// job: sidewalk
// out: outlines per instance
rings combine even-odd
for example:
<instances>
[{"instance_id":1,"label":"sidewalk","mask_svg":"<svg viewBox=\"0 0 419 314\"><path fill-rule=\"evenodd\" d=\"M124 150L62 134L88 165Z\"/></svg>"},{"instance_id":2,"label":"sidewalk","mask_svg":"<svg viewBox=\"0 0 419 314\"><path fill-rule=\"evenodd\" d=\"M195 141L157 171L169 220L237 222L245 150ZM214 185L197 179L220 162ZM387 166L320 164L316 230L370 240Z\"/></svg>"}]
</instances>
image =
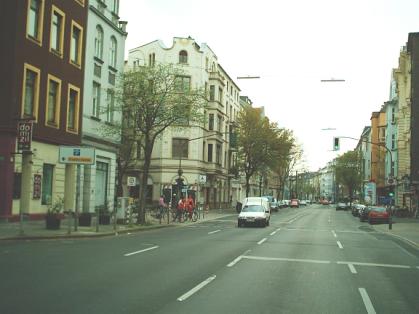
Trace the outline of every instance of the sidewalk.
<instances>
[{"instance_id":1,"label":"sidewalk","mask_svg":"<svg viewBox=\"0 0 419 314\"><path fill-rule=\"evenodd\" d=\"M74 230L74 218L70 219L65 218L61 222L60 230L47 230L45 224L45 220L33 221L23 221L23 234L20 233L20 222L0 222L0 240L23 240L46 239L74 238L100 237L144 231L161 228L172 227L180 227L212 220L236 213L233 209L214 209L205 214L195 222L186 222L182 223L170 221L168 225L167 221L167 217L160 225L158 220L147 216L146 220L150 223L143 225L138 225L134 224L130 227L129 225L116 224L116 229L112 222L110 225L99 225L98 230L93 218L91 227L82 227L78 226L77 231ZM69 221L71 224L69 227Z\"/></svg>"},{"instance_id":2,"label":"sidewalk","mask_svg":"<svg viewBox=\"0 0 419 314\"><path fill-rule=\"evenodd\" d=\"M391 231L388 224L376 224L372 227L377 231L399 238L410 244L418 249L419 249L419 219L411 218L404 218L392 217L393 225Z\"/></svg>"}]
</instances>

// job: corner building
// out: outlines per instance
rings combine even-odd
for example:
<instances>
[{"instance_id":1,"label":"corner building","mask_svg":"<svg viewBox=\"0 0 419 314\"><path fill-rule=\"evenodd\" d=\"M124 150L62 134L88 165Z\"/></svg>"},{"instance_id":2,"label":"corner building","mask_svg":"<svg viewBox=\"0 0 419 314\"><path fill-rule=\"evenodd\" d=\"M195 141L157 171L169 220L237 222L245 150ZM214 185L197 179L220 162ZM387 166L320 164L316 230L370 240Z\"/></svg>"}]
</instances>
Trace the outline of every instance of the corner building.
<instances>
[{"instance_id":1,"label":"corner building","mask_svg":"<svg viewBox=\"0 0 419 314\"><path fill-rule=\"evenodd\" d=\"M174 37L172 47L165 47L163 43L157 40L130 50L127 64L127 68L134 68L138 66L152 66L156 63L177 64L187 73L182 82L190 86L206 89L209 108L204 112L207 122L202 127L168 128L154 147L148 182L148 189L147 202L157 201L161 192L171 199L180 192L194 195L199 202L213 208L228 206L240 197L240 188L234 180L233 171L236 159L236 149L232 140L237 116L240 109L240 89L223 68L220 64L216 55L206 43L198 45L194 39ZM176 183L179 168L183 171L182 177L186 186L186 191L179 191ZM139 178L140 169L131 169L131 175ZM131 190L138 191L138 186ZM140 161L142 156L137 156Z\"/></svg>"}]
</instances>

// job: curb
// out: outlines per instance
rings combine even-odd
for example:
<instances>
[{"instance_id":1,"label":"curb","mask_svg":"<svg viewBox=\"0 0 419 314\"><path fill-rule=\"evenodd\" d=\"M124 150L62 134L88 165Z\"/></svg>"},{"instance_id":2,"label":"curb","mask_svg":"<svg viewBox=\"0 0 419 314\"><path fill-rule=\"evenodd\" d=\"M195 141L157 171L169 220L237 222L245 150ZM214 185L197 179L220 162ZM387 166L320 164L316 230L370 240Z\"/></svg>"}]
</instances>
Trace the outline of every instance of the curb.
<instances>
[{"instance_id":1,"label":"curb","mask_svg":"<svg viewBox=\"0 0 419 314\"><path fill-rule=\"evenodd\" d=\"M398 239L403 241L411 246L416 249L419 250L419 244L402 236L401 236L389 231L387 232L379 230L375 229L377 228L372 228L377 232L383 234L389 235L394 237Z\"/></svg>"},{"instance_id":2,"label":"curb","mask_svg":"<svg viewBox=\"0 0 419 314\"><path fill-rule=\"evenodd\" d=\"M19 235L8 237L0 237L0 241L8 241L45 240L68 239L77 239L98 238L105 237L122 235L122 234L142 232L150 231L158 229L166 228L170 227L175 228L185 227L192 224L197 224L213 220L227 216L233 214L227 213L223 214L220 214L215 217L207 219L201 219L191 223L187 224L183 223L175 224L169 224L155 225L143 227L139 227L130 229L123 229L123 230L107 232L86 234L72 234L50 235L27 236L25 235L21 236Z\"/></svg>"}]
</instances>

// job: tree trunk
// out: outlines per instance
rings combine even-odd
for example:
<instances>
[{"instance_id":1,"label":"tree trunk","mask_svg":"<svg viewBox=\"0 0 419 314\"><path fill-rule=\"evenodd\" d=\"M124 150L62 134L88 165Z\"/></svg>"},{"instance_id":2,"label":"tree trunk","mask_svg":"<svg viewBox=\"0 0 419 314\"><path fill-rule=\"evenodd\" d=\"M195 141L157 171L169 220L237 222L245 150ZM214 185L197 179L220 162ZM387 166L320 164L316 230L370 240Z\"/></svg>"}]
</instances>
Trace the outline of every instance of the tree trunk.
<instances>
[{"instance_id":1,"label":"tree trunk","mask_svg":"<svg viewBox=\"0 0 419 314\"><path fill-rule=\"evenodd\" d=\"M143 171L142 172L140 189L139 202L139 213L137 223L141 224L145 224L145 216L146 202L147 184L149 171L151 160L151 156L153 148L153 144L150 140L146 138L145 144L144 159Z\"/></svg>"},{"instance_id":2,"label":"tree trunk","mask_svg":"<svg viewBox=\"0 0 419 314\"><path fill-rule=\"evenodd\" d=\"M250 187L250 182L249 184L250 178L250 176L246 174L246 197L249 197Z\"/></svg>"}]
</instances>

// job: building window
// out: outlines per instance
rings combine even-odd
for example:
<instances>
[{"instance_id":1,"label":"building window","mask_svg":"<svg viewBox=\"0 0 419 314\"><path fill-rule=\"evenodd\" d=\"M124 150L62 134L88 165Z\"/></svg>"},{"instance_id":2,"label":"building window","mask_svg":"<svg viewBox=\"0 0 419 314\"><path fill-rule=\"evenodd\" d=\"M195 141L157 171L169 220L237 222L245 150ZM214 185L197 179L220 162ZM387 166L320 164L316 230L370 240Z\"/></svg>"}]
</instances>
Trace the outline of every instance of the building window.
<instances>
[{"instance_id":1,"label":"building window","mask_svg":"<svg viewBox=\"0 0 419 314\"><path fill-rule=\"evenodd\" d=\"M214 101L215 99L215 85L210 85L210 101Z\"/></svg>"},{"instance_id":2,"label":"building window","mask_svg":"<svg viewBox=\"0 0 419 314\"><path fill-rule=\"evenodd\" d=\"M93 92L92 97L93 97L92 116L98 118L100 117L100 93L101 87L99 83L93 82Z\"/></svg>"},{"instance_id":3,"label":"building window","mask_svg":"<svg viewBox=\"0 0 419 314\"><path fill-rule=\"evenodd\" d=\"M209 114L209 130L214 130L214 114Z\"/></svg>"},{"instance_id":4,"label":"building window","mask_svg":"<svg viewBox=\"0 0 419 314\"><path fill-rule=\"evenodd\" d=\"M70 56L70 62L78 67L81 67L82 45L83 35L83 28L79 25L76 22L72 21L71 26L71 35Z\"/></svg>"},{"instance_id":5,"label":"building window","mask_svg":"<svg viewBox=\"0 0 419 314\"><path fill-rule=\"evenodd\" d=\"M37 44L42 45L43 16L44 10L44 0L28 0L27 23L26 30L27 38L34 40Z\"/></svg>"},{"instance_id":6,"label":"building window","mask_svg":"<svg viewBox=\"0 0 419 314\"><path fill-rule=\"evenodd\" d=\"M179 52L179 63L186 64L188 61L188 55L187 51L183 50Z\"/></svg>"},{"instance_id":7,"label":"building window","mask_svg":"<svg viewBox=\"0 0 419 314\"><path fill-rule=\"evenodd\" d=\"M190 91L191 79L191 77L185 76L180 76L176 77L176 83L175 81L177 91L186 93Z\"/></svg>"},{"instance_id":8,"label":"building window","mask_svg":"<svg viewBox=\"0 0 419 314\"><path fill-rule=\"evenodd\" d=\"M112 85L115 85L115 81L116 77L115 73L111 72L109 72L108 79L108 83Z\"/></svg>"},{"instance_id":9,"label":"building window","mask_svg":"<svg viewBox=\"0 0 419 314\"><path fill-rule=\"evenodd\" d=\"M110 41L109 56L109 65L115 68L116 68L117 50L117 43L116 38L112 36Z\"/></svg>"},{"instance_id":10,"label":"building window","mask_svg":"<svg viewBox=\"0 0 419 314\"><path fill-rule=\"evenodd\" d=\"M216 146L216 164L219 164L220 166L221 162L221 154L222 156L221 146L222 145L218 144Z\"/></svg>"},{"instance_id":11,"label":"building window","mask_svg":"<svg viewBox=\"0 0 419 314\"><path fill-rule=\"evenodd\" d=\"M394 124L395 122L395 108L393 108L395 107L391 108L391 123Z\"/></svg>"},{"instance_id":12,"label":"building window","mask_svg":"<svg viewBox=\"0 0 419 314\"><path fill-rule=\"evenodd\" d=\"M101 76L101 66L99 64L95 63L94 66L94 74L95 76L100 78Z\"/></svg>"},{"instance_id":13,"label":"building window","mask_svg":"<svg viewBox=\"0 0 419 314\"><path fill-rule=\"evenodd\" d=\"M395 134L392 134L391 143L391 148L393 151L396 147L395 146L396 138Z\"/></svg>"},{"instance_id":14,"label":"building window","mask_svg":"<svg viewBox=\"0 0 419 314\"><path fill-rule=\"evenodd\" d=\"M222 102L222 91L223 93L222 88L219 88L218 93L218 100L221 104Z\"/></svg>"},{"instance_id":15,"label":"building window","mask_svg":"<svg viewBox=\"0 0 419 314\"><path fill-rule=\"evenodd\" d=\"M212 162L213 160L213 144L208 144L208 157L207 155L208 162Z\"/></svg>"},{"instance_id":16,"label":"building window","mask_svg":"<svg viewBox=\"0 0 419 314\"><path fill-rule=\"evenodd\" d=\"M174 138L172 140L172 158L182 158L187 159L188 157L188 139Z\"/></svg>"},{"instance_id":17,"label":"building window","mask_svg":"<svg viewBox=\"0 0 419 314\"><path fill-rule=\"evenodd\" d=\"M114 91L112 90L108 90L107 95L107 103L106 118L106 122L113 123L114 119L114 104L115 98Z\"/></svg>"},{"instance_id":18,"label":"building window","mask_svg":"<svg viewBox=\"0 0 419 314\"><path fill-rule=\"evenodd\" d=\"M58 128L59 126L59 121L61 102L61 80L51 75L48 75L47 98L46 107L46 125L51 126Z\"/></svg>"},{"instance_id":19,"label":"building window","mask_svg":"<svg viewBox=\"0 0 419 314\"><path fill-rule=\"evenodd\" d=\"M73 133L77 133L78 132L79 124L79 119L80 97L80 89L70 84L69 89L68 97L67 114L67 131L69 131Z\"/></svg>"},{"instance_id":20,"label":"building window","mask_svg":"<svg viewBox=\"0 0 419 314\"><path fill-rule=\"evenodd\" d=\"M63 53L64 28L65 22L65 14L60 10L53 5L52 8L51 23L50 46L50 51L51 51L62 57Z\"/></svg>"},{"instance_id":21,"label":"building window","mask_svg":"<svg viewBox=\"0 0 419 314\"><path fill-rule=\"evenodd\" d=\"M217 115L217 131L220 132L222 131L222 117L219 115Z\"/></svg>"},{"instance_id":22,"label":"building window","mask_svg":"<svg viewBox=\"0 0 419 314\"><path fill-rule=\"evenodd\" d=\"M21 118L31 118L37 120L37 117L39 98L40 70L25 63L24 68L24 72L22 94L22 99Z\"/></svg>"},{"instance_id":23,"label":"building window","mask_svg":"<svg viewBox=\"0 0 419 314\"><path fill-rule=\"evenodd\" d=\"M101 26L97 25L96 28L95 39L94 43L95 53L95 57L102 59L103 55L103 30Z\"/></svg>"},{"instance_id":24,"label":"building window","mask_svg":"<svg viewBox=\"0 0 419 314\"><path fill-rule=\"evenodd\" d=\"M119 9L119 0L111 0L111 12L117 15L118 15Z\"/></svg>"},{"instance_id":25,"label":"building window","mask_svg":"<svg viewBox=\"0 0 419 314\"><path fill-rule=\"evenodd\" d=\"M150 67L154 67L155 65L155 53L151 53L150 55L149 53L149 65Z\"/></svg>"},{"instance_id":26,"label":"building window","mask_svg":"<svg viewBox=\"0 0 419 314\"><path fill-rule=\"evenodd\" d=\"M48 164L44 164L43 166L42 187L42 191L41 204L44 205L51 205L52 203L53 182L53 179L54 165Z\"/></svg>"}]
</instances>

